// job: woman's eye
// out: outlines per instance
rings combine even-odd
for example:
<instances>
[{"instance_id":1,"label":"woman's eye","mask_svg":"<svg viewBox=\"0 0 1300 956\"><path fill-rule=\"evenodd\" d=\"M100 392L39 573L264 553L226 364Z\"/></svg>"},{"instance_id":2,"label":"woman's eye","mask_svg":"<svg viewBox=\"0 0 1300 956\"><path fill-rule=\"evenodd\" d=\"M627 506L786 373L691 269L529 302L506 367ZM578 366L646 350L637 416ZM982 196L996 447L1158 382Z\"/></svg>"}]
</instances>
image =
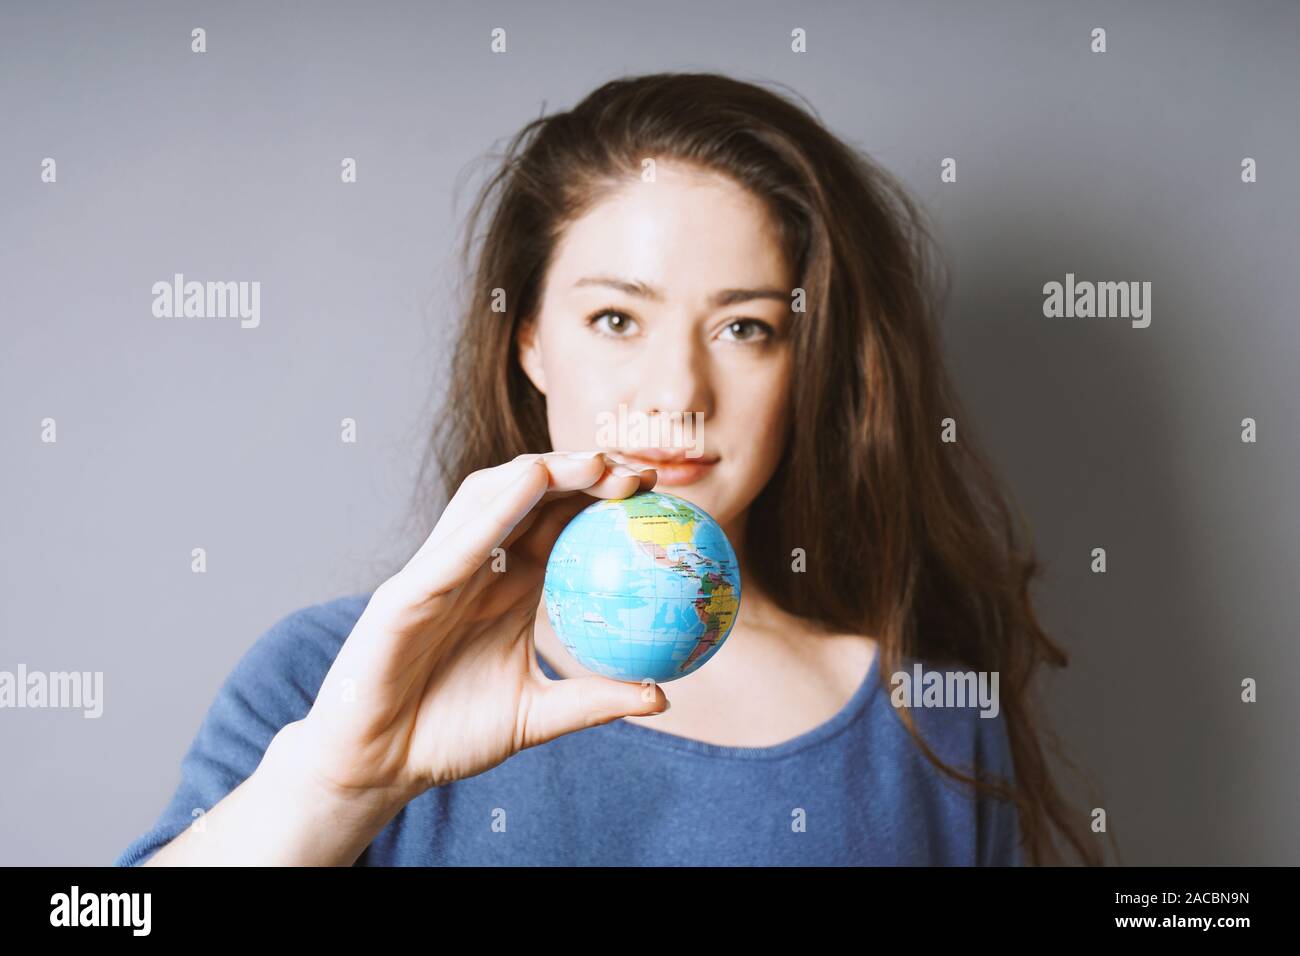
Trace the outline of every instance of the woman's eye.
<instances>
[{"instance_id":1,"label":"woman's eye","mask_svg":"<svg viewBox=\"0 0 1300 956\"><path fill-rule=\"evenodd\" d=\"M623 313L611 310L605 310L594 315L588 320L588 324L594 327L603 334L615 337L625 337L636 325L635 320Z\"/></svg>"},{"instance_id":2,"label":"woman's eye","mask_svg":"<svg viewBox=\"0 0 1300 956\"><path fill-rule=\"evenodd\" d=\"M728 337L737 341L760 341L770 338L772 334L772 328L767 323L751 319L734 320L726 326L724 330Z\"/></svg>"}]
</instances>

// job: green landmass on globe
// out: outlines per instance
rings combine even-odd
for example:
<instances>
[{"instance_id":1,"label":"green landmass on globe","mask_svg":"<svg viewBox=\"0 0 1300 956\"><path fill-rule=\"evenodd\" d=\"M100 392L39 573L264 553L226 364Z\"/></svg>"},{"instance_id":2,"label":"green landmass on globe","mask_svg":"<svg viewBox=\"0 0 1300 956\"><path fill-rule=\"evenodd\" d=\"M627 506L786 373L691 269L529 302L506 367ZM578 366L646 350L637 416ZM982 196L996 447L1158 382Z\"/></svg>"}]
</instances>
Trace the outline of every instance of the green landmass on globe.
<instances>
[{"instance_id":1,"label":"green landmass on globe","mask_svg":"<svg viewBox=\"0 0 1300 956\"><path fill-rule=\"evenodd\" d=\"M720 525L701 508L678 496L652 490L621 499L601 499L583 510L563 529L549 557L544 580L544 600L551 625L569 652L590 671L619 680L667 682L691 674L716 654L732 628L740 605L741 585L736 555Z\"/></svg>"}]
</instances>

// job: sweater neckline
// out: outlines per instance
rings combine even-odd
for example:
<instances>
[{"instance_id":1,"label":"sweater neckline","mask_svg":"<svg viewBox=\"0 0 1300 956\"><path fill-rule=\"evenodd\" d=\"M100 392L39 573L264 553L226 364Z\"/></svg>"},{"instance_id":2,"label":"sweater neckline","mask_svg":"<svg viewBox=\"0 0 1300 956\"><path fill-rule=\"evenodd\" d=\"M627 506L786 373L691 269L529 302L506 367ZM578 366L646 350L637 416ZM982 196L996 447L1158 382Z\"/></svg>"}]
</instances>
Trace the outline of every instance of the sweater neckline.
<instances>
[{"instance_id":1,"label":"sweater neckline","mask_svg":"<svg viewBox=\"0 0 1300 956\"><path fill-rule=\"evenodd\" d=\"M784 757L817 745L832 738L849 726L865 708L868 702L879 690L878 671L880 652L878 645L874 650L868 671L850 699L837 712L824 722L790 739L768 746L731 746L702 741L639 724L633 724L619 718L597 727L648 745L662 747L701 756L725 759L768 759ZM552 680L564 680L539 651L534 651L541 670Z\"/></svg>"}]
</instances>

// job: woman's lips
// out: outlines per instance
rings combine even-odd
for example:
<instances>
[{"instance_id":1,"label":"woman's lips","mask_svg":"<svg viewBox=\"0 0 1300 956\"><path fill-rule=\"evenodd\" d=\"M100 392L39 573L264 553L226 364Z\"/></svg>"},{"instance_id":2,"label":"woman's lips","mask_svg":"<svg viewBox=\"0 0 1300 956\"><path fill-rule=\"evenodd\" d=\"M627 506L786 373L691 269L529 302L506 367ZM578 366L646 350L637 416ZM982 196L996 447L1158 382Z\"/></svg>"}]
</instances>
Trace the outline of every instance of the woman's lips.
<instances>
[{"instance_id":1,"label":"woman's lips","mask_svg":"<svg viewBox=\"0 0 1300 956\"><path fill-rule=\"evenodd\" d=\"M635 463L654 468L657 474L656 488L661 485L679 486L692 484L708 476L718 459L714 457L687 458L683 456L661 457L657 455L653 457L630 452L620 452L621 456Z\"/></svg>"}]
</instances>

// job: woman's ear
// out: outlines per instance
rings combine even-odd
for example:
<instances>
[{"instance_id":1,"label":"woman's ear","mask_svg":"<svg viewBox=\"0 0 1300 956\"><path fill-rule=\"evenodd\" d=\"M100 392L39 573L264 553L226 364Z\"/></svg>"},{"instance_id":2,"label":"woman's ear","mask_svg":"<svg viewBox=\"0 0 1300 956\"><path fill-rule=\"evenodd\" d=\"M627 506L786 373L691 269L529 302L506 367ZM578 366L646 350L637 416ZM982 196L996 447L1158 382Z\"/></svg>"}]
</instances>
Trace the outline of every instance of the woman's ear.
<instances>
[{"instance_id":1,"label":"woman's ear","mask_svg":"<svg viewBox=\"0 0 1300 956\"><path fill-rule=\"evenodd\" d=\"M527 376L540 393L546 394L544 373L540 346L535 319L527 319L520 322L516 335L516 344L520 364Z\"/></svg>"}]
</instances>

